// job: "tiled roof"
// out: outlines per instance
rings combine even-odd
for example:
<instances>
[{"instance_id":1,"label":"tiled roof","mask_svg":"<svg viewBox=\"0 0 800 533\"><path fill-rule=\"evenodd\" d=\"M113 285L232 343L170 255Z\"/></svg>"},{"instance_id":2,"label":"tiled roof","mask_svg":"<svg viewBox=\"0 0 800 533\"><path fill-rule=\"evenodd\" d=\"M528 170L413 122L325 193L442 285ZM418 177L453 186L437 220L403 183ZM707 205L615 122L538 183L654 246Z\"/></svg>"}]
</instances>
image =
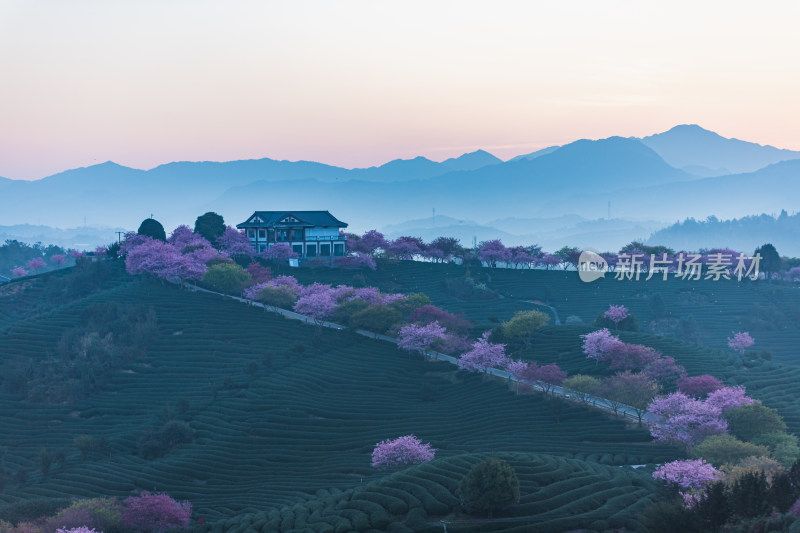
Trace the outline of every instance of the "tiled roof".
<instances>
[{"instance_id":1,"label":"tiled roof","mask_svg":"<svg viewBox=\"0 0 800 533\"><path fill-rule=\"evenodd\" d=\"M312 227L347 227L347 224L337 219L327 211L257 211L244 222L237 225L237 228L259 227L270 226L291 226L295 227L299 226ZM298 222L285 221L285 219L294 217ZM261 222L252 222L255 217L259 218Z\"/></svg>"}]
</instances>

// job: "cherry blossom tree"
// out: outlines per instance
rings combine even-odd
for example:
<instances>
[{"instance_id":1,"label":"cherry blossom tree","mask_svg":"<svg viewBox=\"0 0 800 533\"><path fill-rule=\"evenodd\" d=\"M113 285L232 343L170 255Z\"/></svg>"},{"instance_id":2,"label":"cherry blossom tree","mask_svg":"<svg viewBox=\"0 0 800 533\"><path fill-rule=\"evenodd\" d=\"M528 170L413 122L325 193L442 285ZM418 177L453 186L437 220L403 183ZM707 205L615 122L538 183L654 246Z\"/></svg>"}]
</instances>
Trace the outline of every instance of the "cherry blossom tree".
<instances>
[{"instance_id":1,"label":"cherry blossom tree","mask_svg":"<svg viewBox=\"0 0 800 533\"><path fill-rule=\"evenodd\" d=\"M359 238L352 241L348 241L348 247L350 250L359 252L374 256L378 254L379 250L387 250L388 244L383 234L374 229L366 232Z\"/></svg>"},{"instance_id":2,"label":"cherry blossom tree","mask_svg":"<svg viewBox=\"0 0 800 533\"><path fill-rule=\"evenodd\" d=\"M206 270L206 265L191 254L181 254L174 246L159 240L149 239L146 242L129 250L126 256L126 270L133 275L145 273L162 279L195 280L200 279Z\"/></svg>"},{"instance_id":3,"label":"cherry blossom tree","mask_svg":"<svg viewBox=\"0 0 800 533\"><path fill-rule=\"evenodd\" d=\"M708 394L705 403L719 409L722 413L729 409L746 405L752 404L754 400L746 395L745 387L739 386L732 387L728 386L716 390Z\"/></svg>"},{"instance_id":4,"label":"cherry blossom tree","mask_svg":"<svg viewBox=\"0 0 800 533\"><path fill-rule=\"evenodd\" d=\"M126 256L129 251L153 239L149 236L137 234L136 232L128 232L120 244L119 256Z\"/></svg>"},{"instance_id":5,"label":"cherry blossom tree","mask_svg":"<svg viewBox=\"0 0 800 533\"><path fill-rule=\"evenodd\" d=\"M697 398L704 398L710 393L719 389L723 388L723 383L715 377L707 374L699 376L685 376L677 380L676 384L679 391L687 395Z\"/></svg>"},{"instance_id":6,"label":"cherry blossom tree","mask_svg":"<svg viewBox=\"0 0 800 533\"><path fill-rule=\"evenodd\" d=\"M608 310L603 313L603 316L614 322L615 324L619 324L623 320L629 316L628 309L623 305L610 305Z\"/></svg>"},{"instance_id":7,"label":"cherry blossom tree","mask_svg":"<svg viewBox=\"0 0 800 533\"><path fill-rule=\"evenodd\" d=\"M749 332L736 332L732 338L728 338L728 346L735 351L741 354L743 354L747 348L751 347L754 343L754 339L750 336Z\"/></svg>"},{"instance_id":8,"label":"cherry blossom tree","mask_svg":"<svg viewBox=\"0 0 800 533\"><path fill-rule=\"evenodd\" d=\"M278 262L293 258L297 258L298 254L292 250L288 244L284 243L276 243L271 246L262 252L258 254L258 256L268 261Z\"/></svg>"},{"instance_id":9,"label":"cherry blossom tree","mask_svg":"<svg viewBox=\"0 0 800 533\"><path fill-rule=\"evenodd\" d=\"M510 250L503 245L501 241L496 239L496 240L485 241L480 243L477 248L477 255L480 261L493 268L496 267L498 262L506 262L510 260L511 256Z\"/></svg>"},{"instance_id":10,"label":"cherry blossom tree","mask_svg":"<svg viewBox=\"0 0 800 533\"><path fill-rule=\"evenodd\" d=\"M259 283L269 281L272 275L270 267L266 267L257 262L253 262L245 269L251 276L252 282Z\"/></svg>"},{"instance_id":11,"label":"cherry blossom tree","mask_svg":"<svg viewBox=\"0 0 800 533\"><path fill-rule=\"evenodd\" d=\"M40 257L36 257L29 260L26 265L30 271L36 272L42 268L44 268L46 265L45 261Z\"/></svg>"},{"instance_id":12,"label":"cherry blossom tree","mask_svg":"<svg viewBox=\"0 0 800 533\"><path fill-rule=\"evenodd\" d=\"M603 356L602 360L609 363L610 370L640 370L652 364L660 358L661 354L655 349L641 345L620 342L612 344Z\"/></svg>"},{"instance_id":13,"label":"cherry blossom tree","mask_svg":"<svg viewBox=\"0 0 800 533\"><path fill-rule=\"evenodd\" d=\"M252 258L255 254L254 249L244 231L239 230L230 226L226 226L225 230L221 236L217 238L216 243L219 249L232 257Z\"/></svg>"},{"instance_id":14,"label":"cherry blossom tree","mask_svg":"<svg viewBox=\"0 0 800 533\"><path fill-rule=\"evenodd\" d=\"M12 269L11 274L15 277L20 277L28 275L28 271L23 267L19 266Z\"/></svg>"},{"instance_id":15,"label":"cherry blossom tree","mask_svg":"<svg viewBox=\"0 0 800 533\"><path fill-rule=\"evenodd\" d=\"M372 459L371 466L375 468L384 469L401 465L418 464L433 460L435 455L435 450L429 442L424 444L414 434L402 436L392 440L387 439L376 444L372 454Z\"/></svg>"},{"instance_id":16,"label":"cherry blossom tree","mask_svg":"<svg viewBox=\"0 0 800 533\"><path fill-rule=\"evenodd\" d=\"M69 253L70 257L76 260L79 258L84 257L86 256L86 252L77 250L70 250Z\"/></svg>"},{"instance_id":17,"label":"cherry blossom tree","mask_svg":"<svg viewBox=\"0 0 800 533\"><path fill-rule=\"evenodd\" d=\"M62 254L55 254L50 257L51 262L58 266L61 266L65 263L66 259L66 255Z\"/></svg>"},{"instance_id":18,"label":"cherry blossom tree","mask_svg":"<svg viewBox=\"0 0 800 533\"><path fill-rule=\"evenodd\" d=\"M105 257L108 253L108 248L105 246L97 246L94 251L94 255L97 257Z\"/></svg>"},{"instance_id":19,"label":"cherry blossom tree","mask_svg":"<svg viewBox=\"0 0 800 533\"><path fill-rule=\"evenodd\" d=\"M465 334L472 328L472 324L464 317L455 315L433 305L424 305L414 310L410 315L408 319L409 322L419 324L428 324L435 321L446 328L448 331Z\"/></svg>"},{"instance_id":20,"label":"cherry blossom tree","mask_svg":"<svg viewBox=\"0 0 800 533\"><path fill-rule=\"evenodd\" d=\"M663 480L669 484L675 485L682 489L699 489L704 487L708 483L722 478L722 473L708 463L703 459L697 459L693 460L678 460L662 464L653 473L653 478Z\"/></svg>"},{"instance_id":21,"label":"cherry blossom tree","mask_svg":"<svg viewBox=\"0 0 800 533\"><path fill-rule=\"evenodd\" d=\"M697 444L710 435L723 434L727 432L727 423L722 416L722 411L718 406L689 397L682 393L678 392L654 399L648 407L647 412L657 418L648 422L650 433L658 441L672 442L690 446Z\"/></svg>"},{"instance_id":22,"label":"cherry blossom tree","mask_svg":"<svg viewBox=\"0 0 800 533\"><path fill-rule=\"evenodd\" d=\"M298 299L294 306L294 311L298 313L312 317L316 321L320 321L330 317L338 305L334 297L334 294L329 286L326 290L308 291Z\"/></svg>"},{"instance_id":23,"label":"cherry blossom tree","mask_svg":"<svg viewBox=\"0 0 800 533\"><path fill-rule=\"evenodd\" d=\"M405 325L399 330L398 339L398 347L405 350L412 351L417 351L424 355L437 344L445 340L447 336L447 332L445 328L441 326L435 321L423 326L412 324Z\"/></svg>"},{"instance_id":24,"label":"cherry blossom tree","mask_svg":"<svg viewBox=\"0 0 800 533\"><path fill-rule=\"evenodd\" d=\"M611 334L607 328L592 332L588 334L580 335L583 340L582 349L587 358L594 359L598 361L602 360L606 353L615 346L622 343L619 338Z\"/></svg>"},{"instance_id":25,"label":"cherry blossom tree","mask_svg":"<svg viewBox=\"0 0 800 533\"><path fill-rule=\"evenodd\" d=\"M546 394L554 390L554 386L560 386L567 377L567 372L560 369L557 364L553 363L548 365L538 366L534 363L529 366L528 371L531 379L539 383Z\"/></svg>"},{"instance_id":26,"label":"cherry blossom tree","mask_svg":"<svg viewBox=\"0 0 800 533\"><path fill-rule=\"evenodd\" d=\"M723 479L723 474L703 459L679 460L666 463L657 468L653 474L653 478L663 480L669 485L677 487L686 507L692 508L703 496L706 487L709 483Z\"/></svg>"},{"instance_id":27,"label":"cherry blossom tree","mask_svg":"<svg viewBox=\"0 0 800 533\"><path fill-rule=\"evenodd\" d=\"M530 266L534 261L534 257L528 252L526 248L521 246L517 246L509 249L510 255L509 262L517 268L520 266Z\"/></svg>"},{"instance_id":28,"label":"cherry blossom tree","mask_svg":"<svg viewBox=\"0 0 800 533\"><path fill-rule=\"evenodd\" d=\"M386 250L388 254L398 259L405 260L409 260L413 259L413 256L421 254L425 250L426 246L422 240L422 239L416 237L402 236L388 244Z\"/></svg>"},{"instance_id":29,"label":"cherry blossom tree","mask_svg":"<svg viewBox=\"0 0 800 533\"><path fill-rule=\"evenodd\" d=\"M553 254L545 253L539 258L537 258L536 264L543 267L548 270L555 269L562 262L561 258Z\"/></svg>"},{"instance_id":30,"label":"cherry blossom tree","mask_svg":"<svg viewBox=\"0 0 800 533\"><path fill-rule=\"evenodd\" d=\"M352 254L344 256L337 257L333 259L333 263L337 268L348 269L363 269L376 270L376 263L372 256L361 252L353 252Z\"/></svg>"},{"instance_id":31,"label":"cherry blossom tree","mask_svg":"<svg viewBox=\"0 0 800 533\"><path fill-rule=\"evenodd\" d=\"M476 372L484 372L493 367L504 368L508 363L508 358L505 353L505 344L495 344L488 341L490 334L487 330L472 346L471 350L463 354L458 361L458 366L463 369Z\"/></svg>"},{"instance_id":32,"label":"cherry blossom tree","mask_svg":"<svg viewBox=\"0 0 800 533\"><path fill-rule=\"evenodd\" d=\"M668 387L674 385L680 379L684 378L687 374L685 368L681 365L677 364L674 358L670 356L659 356L644 367L643 373L648 377L663 386Z\"/></svg>"},{"instance_id":33,"label":"cherry blossom tree","mask_svg":"<svg viewBox=\"0 0 800 533\"><path fill-rule=\"evenodd\" d=\"M436 260L439 260L447 262L451 261L454 256L462 250L458 239L451 237L439 237L430 242L426 248L426 256Z\"/></svg>"},{"instance_id":34,"label":"cherry blossom tree","mask_svg":"<svg viewBox=\"0 0 800 533\"><path fill-rule=\"evenodd\" d=\"M157 532L175 529L188 529L193 506L188 502L179 502L165 494L152 494L145 492L139 496L126 498L123 502L123 511L120 519L123 526L138 531L148 531Z\"/></svg>"}]
</instances>

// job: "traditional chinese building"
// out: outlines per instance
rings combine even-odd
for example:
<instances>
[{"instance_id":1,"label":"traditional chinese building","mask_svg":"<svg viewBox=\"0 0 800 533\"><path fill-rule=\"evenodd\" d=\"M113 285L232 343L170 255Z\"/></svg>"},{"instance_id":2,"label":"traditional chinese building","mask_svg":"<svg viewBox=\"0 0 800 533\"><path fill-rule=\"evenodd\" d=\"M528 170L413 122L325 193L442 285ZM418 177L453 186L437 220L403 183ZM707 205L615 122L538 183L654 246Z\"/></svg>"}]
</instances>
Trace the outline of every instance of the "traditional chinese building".
<instances>
[{"instance_id":1,"label":"traditional chinese building","mask_svg":"<svg viewBox=\"0 0 800 533\"><path fill-rule=\"evenodd\" d=\"M246 234L254 248L259 253L277 243L284 243L289 245L295 253L304 258L320 257L325 258L344 256L346 251L346 237L340 234L340 229L347 227L347 224L337 219L327 211L256 211L245 222L238 224L237 228L245 230Z\"/></svg>"}]
</instances>

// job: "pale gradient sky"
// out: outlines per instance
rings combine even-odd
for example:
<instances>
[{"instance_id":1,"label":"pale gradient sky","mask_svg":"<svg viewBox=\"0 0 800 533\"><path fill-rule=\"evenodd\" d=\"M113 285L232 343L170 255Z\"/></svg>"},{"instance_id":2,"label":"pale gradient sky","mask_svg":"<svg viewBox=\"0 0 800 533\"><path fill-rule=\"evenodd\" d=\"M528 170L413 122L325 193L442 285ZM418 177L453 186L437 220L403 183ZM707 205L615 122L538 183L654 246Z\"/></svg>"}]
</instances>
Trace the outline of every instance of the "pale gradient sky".
<instances>
[{"instance_id":1,"label":"pale gradient sky","mask_svg":"<svg viewBox=\"0 0 800 533\"><path fill-rule=\"evenodd\" d=\"M339 1L68 0L0 0L0 176L28 180L109 160L141 169L176 160L305 159L350 167L378 165L395 158L423 155L437 161L482 147L504 159L550 145L613 135L646 136L682 123L695 123L724 135L800 151L800 2L603 0L503 1Z\"/></svg>"}]
</instances>

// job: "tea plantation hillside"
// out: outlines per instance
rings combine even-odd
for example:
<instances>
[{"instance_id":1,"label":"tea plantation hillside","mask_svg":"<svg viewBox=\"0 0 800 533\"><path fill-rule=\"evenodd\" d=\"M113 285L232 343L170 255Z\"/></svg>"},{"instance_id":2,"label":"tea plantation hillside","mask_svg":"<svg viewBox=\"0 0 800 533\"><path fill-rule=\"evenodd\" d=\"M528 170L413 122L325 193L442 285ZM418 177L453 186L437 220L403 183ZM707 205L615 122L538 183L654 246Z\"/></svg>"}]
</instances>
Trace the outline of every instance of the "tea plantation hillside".
<instances>
[{"instance_id":1,"label":"tea plantation hillside","mask_svg":"<svg viewBox=\"0 0 800 533\"><path fill-rule=\"evenodd\" d=\"M649 435L595 411L539 396L517 396L504 384L457 372L451 364L427 362L387 344L340 331L320 330L221 297L182 290L175 286L141 279L108 284L108 288L49 307L0 329L0 357L4 377L33 367L7 368L27 362L41 369L54 363L58 345L82 324L81 317L114 303L132 304L154 311L158 331L149 346L100 378L78 373L74 379L86 380L89 395L71 402L52 404L22 400L24 391L0 394L0 431L5 477L0 502L9 503L33 497L55 498L98 495L125 496L140 490L161 491L193 503L196 516L211 520L300 503L323 490L346 489L380 480L386 475L370 468L370 452L377 441L413 433L439 450L436 456L445 460L464 453L505 452L552 453L613 465L660 462L678 457L676 449L652 444ZM42 449L46 455L60 457L43 475ZM44 382L56 390L59 381ZM13 297L25 299L25 290Z\"/></svg>"},{"instance_id":2,"label":"tea plantation hillside","mask_svg":"<svg viewBox=\"0 0 800 533\"><path fill-rule=\"evenodd\" d=\"M459 514L459 501L454 495L461 479L471 467L486 456L480 454L458 455L412 467L346 491L323 492L313 500L270 511L239 516L200 530L232 532L367 531L421 532L437 533L443 530L441 520L446 520L448 531L463 532L559 532L571 530L598 531L623 528L627 531L646 531L640 517L644 508L655 499L656 487L651 476L645 473L550 455L497 453L493 456L508 462L514 469L520 482L520 503L497 514L502 518L474 519Z\"/></svg>"},{"instance_id":3,"label":"tea plantation hillside","mask_svg":"<svg viewBox=\"0 0 800 533\"><path fill-rule=\"evenodd\" d=\"M347 271L324 269L283 269L305 283L313 280L334 283L364 282L387 291L424 292L438 305L454 313L463 313L480 327L491 327L498 320L507 320L518 310L537 308L550 312L540 304L549 304L556 308L562 324L572 315L588 325L611 304L626 305L635 316L644 331L678 337L716 348L726 349L726 339L736 331L749 331L756 340L755 349L772 351L773 361L800 365L800 286L779 283L699 280L691 281L671 278L665 281L656 277L648 281L620 281L607 274L606 278L592 283L581 282L575 271L526 270L475 268L470 269L452 264L379 261L377 270L355 274ZM457 298L453 293L452 283L466 276L484 285L500 297L491 298L491 294L477 295L472 299ZM654 303L656 293L663 302L663 307ZM449 291L446 280L452 280ZM682 319L684 330L678 329Z\"/></svg>"}]
</instances>

